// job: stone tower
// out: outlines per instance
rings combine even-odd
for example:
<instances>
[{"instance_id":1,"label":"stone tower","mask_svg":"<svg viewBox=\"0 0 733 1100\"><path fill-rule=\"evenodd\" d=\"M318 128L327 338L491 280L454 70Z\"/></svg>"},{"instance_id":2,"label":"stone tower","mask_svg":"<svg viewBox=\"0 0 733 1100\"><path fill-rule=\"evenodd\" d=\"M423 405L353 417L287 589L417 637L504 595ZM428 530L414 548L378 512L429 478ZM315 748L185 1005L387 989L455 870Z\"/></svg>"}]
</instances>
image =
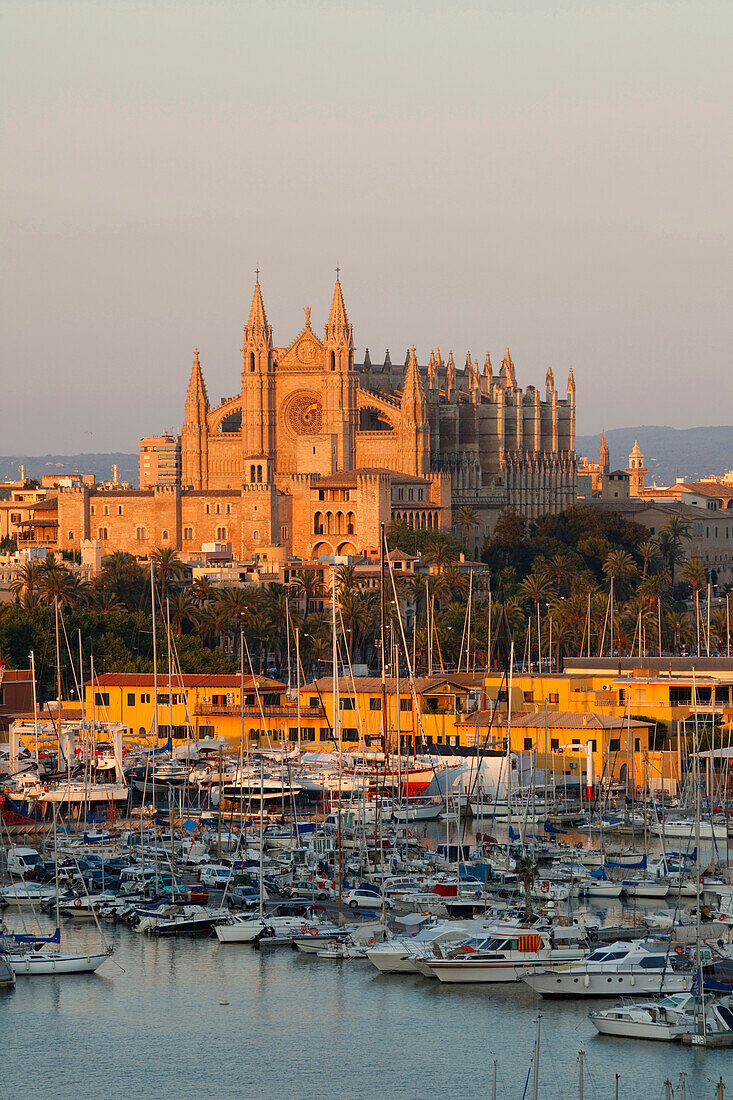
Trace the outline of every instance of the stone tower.
<instances>
[{"instance_id":1,"label":"stone tower","mask_svg":"<svg viewBox=\"0 0 733 1100\"><path fill-rule=\"evenodd\" d=\"M198 349L195 349L194 358L185 405L184 420L181 435L182 484L198 490L208 489L208 426L209 400L200 364Z\"/></svg>"},{"instance_id":2,"label":"stone tower","mask_svg":"<svg viewBox=\"0 0 733 1100\"><path fill-rule=\"evenodd\" d=\"M610 472L610 454L605 435L605 430L604 430L601 437L599 451L599 463L600 473L607 476Z\"/></svg>"},{"instance_id":3,"label":"stone tower","mask_svg":"<svg viewBox=\"0 0 733 1100\"><path fill-rule=\"evenodd\" d=\"M353 368L354 345L351 325L348 319L339 278L336 279L331 307L324 334L325 366L322 385L323 405L323 430L335 436L338 469L353 469L357 426L356 417L356 400L357 378Z\"/></svg>"},{"instance_id":4,"label":"stone tower","mask_svg":"<svg viewBox=\"0 0 733 1100\"><path fill-rule=\"evenodd\" d=\"M244 328L241 412L241 435L242 457L245 461L252 458L273 459L275 444L275 372L276 364L271 329L266 316L259 281L257 277L247 324Z\"/></svg>"},{"instance_id":5,"label":"stone tower","mask_svg":"<svg viewBox=\"0 0 733 1100\"><path fill-rule=\"evenodd\" d=\"M626 470L629 476L629 495L632 497L638 497L642 495L645 487L645 478L648 470L644 465L644 456L639 447L637 440L629 456L629 464Z\"/></svg>"},{"instance_id":6,"label":"stone tower","mask_svg":"<svg viewBox=\"0 0 733 1100\"><path fill-rule=\"evenodd\" d=\"M426 401L424 385L420 373L413 344L406 368L400 404L398 456L400 470L415 476L423 476L429 472L429 428L426 415Z\"/></svg>"}]
</instances>

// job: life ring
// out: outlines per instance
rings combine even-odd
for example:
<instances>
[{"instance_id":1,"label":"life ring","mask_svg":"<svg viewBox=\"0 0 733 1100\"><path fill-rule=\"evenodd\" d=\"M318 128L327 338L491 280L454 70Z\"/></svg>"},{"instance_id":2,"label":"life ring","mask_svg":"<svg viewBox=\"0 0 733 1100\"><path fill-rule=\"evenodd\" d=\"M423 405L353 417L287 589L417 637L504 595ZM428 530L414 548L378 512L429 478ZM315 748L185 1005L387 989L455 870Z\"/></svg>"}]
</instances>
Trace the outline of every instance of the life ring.
<instances>
[{"instance_id":1,"label":"life ring","mask_svg":"<svg viewBox=\"0 0 733 1100\"><path fill-rule=\"evenodd\" d=\"M540 885L541 891L544 895L545 894L549 893L550 884L548 880L543 880Z\"/></svg>"},{"instance_id":2,"label":"life ring","mask_svg":"<svg viewBox=\"0 0 733 1100\"><path fill-rule=\"evenodd\" d=\"M701 874L699 877L699 882L701 885L704 884L705 881L704 874Z\"/></svg>"},{"instance_id":3,"label":"life ring","mask_svg":"<svg viewBox=\"0 0 733 1100\"><path fill-rule=\"evenodd\" d=\"M406 835L407 835L408 838L412 838L413 834L411 830L408 830Z\"/></svg>"},{"instance_id":4,"label":"life ring","mask_svg":"<svg viewBox=\"0 0 733 1100\"><path fill-rule=\"evenodd\" d=\"M77 898L74 899L74 907L77 908L81 907L81 899L77 897Z\"/></svg>"},{"instance_id":5,"label":"life ring","mask_svg":"<svg viewBox=\"0 0 733 1100\"><path fill-rule=\"evenodd\" d=\"M726 915L724 914L720 914L718 918L719 921L725 921L726 919Z\"/></svg>"},{"instance_id":6,"label":"life ring","mask_svg":"<svg viewBox=\"0 0 733 1100\"><path fill-rule=\"evenodd\" d=\"M319 931L317 927L315 926L310 926L307 930L309 935L314 936L318 935Z\"/></svg>"},{"instance_id":7,"label":"life ring","mask_svg":"<svg viewBox=\"0 0 733 1100\"><path fill-rule=\"evenodd\" d=\"M681 944L677 944L675 947L675 954L679 956L683 955L685 952L685 947Z\"/></svg>"}]
</instances>

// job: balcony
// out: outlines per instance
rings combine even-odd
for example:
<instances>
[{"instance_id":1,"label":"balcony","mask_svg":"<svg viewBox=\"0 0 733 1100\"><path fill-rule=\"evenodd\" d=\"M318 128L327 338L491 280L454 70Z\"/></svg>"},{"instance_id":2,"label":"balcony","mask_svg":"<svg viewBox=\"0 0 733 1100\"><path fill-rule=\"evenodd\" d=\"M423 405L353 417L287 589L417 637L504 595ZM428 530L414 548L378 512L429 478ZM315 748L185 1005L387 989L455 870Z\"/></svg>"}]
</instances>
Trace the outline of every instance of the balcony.
<instances>
[{"instance_id":1,"label":"balcony","mask_svg":"<svg viewBox=\"0 0 733 1100\"><path fill-rule=\"evenodd\" d=\"M298 709L296 704L257 707L259 706L245 705L243 709L237 705L223 705L195 704L194 709L194 715L198 717L240 717L243 713L245 717L254 717L259 718L263 713L265 717L284 717L298 720ZM325 709L319 706L301 706L300 710L301 718L325 718Z\"/></svg>"}]
</instances>

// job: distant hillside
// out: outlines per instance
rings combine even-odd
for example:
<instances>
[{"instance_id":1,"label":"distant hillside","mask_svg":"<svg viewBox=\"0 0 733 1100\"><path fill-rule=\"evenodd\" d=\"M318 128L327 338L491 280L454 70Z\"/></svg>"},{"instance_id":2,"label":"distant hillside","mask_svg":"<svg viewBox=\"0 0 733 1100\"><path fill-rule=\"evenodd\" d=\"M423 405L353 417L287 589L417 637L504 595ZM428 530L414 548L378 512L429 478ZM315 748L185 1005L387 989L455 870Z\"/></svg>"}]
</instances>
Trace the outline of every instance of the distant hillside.
<instances>
[{"instance_id":1,"label":"distant hillside","mask_svg":"<svg viewBox=\"0 0 733 1100\"><path fill-rule=\"evenodd\" d=\"M681 430L665 426L640 426L606 430L606 437L609 447L612 468L626 468L629 453L637 438L649 470L648 481L667 485L679 477L692 479L733 469L733 426L698 427ZM119 479L138 485L138 458L136 454L108 453L94 454L28 456L0 456L0 480L17 479L19 465L24 464L27 477L36 478L49 473L69 474L76 472L94 473L99 481L111 479L113 463L119 466ZM576 437L577 453L597 458L601 435Z\"/></svg>"},{"instance_id":2,"label":"distant hillside","mask_svg":"<svg viewBox=\"0 0 733 1100\"><path fill-rule=\"evenodd\" d=\"M628 455L637 439L649 470L647 483L670 484L679 476L689 480L712 474L722 474L733 468L733 426L696 427L683 430L665 426L640 426L606 430L606 438L610 452L611 468L625 468L628 463ZM575 437L577 453L597 459L600 441L600 435Z\"/></svg>"},{"instance_id":3,"label":"distant hillside","mask_svg":"<svg viewBox=\"0 0 733 1100\"><path fill-rule=\"evenodd\" d=\"M13 480L18 478L20 464L25 465L26 478L39 479L42 475L53 474L94 473L98 481L112 479L112 465L118 464L118 476L120 481L128 481L136 485L138 480L138 458L136 454L111 453L107 454L46 455L42 456L0 456L0 480Z\"/></svg>"}]
</instances>

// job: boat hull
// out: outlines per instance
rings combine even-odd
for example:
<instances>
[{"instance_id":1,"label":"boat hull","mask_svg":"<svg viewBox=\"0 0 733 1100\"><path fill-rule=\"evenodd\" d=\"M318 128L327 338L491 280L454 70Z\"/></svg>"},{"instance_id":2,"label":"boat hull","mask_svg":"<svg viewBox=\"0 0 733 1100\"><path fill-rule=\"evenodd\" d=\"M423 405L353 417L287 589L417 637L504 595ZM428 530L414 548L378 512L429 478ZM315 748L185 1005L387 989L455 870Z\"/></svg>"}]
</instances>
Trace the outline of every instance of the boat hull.
<instances>
[{"instance_id":1,"label":"boat hull","mask_svg":"<svg viewBox=\"0 0 733 1100\"><path fill-rule=\"evenodd\" d=\"M690 991L691 977L685 974L625 972L590 974L579 972L544 971L523 973L521 978L535 992L546 998L563 997L609 997L682 992Z\"/></svg>"},{"instance_id":2,"label":"boat hull","mask_svg":"<svg viewBox=\"0 0 733 1100\"><path fill-rule=\"evenodd\" d=\"M8 961L16 976L36 976L60 974L71 974L90 973L96 971L108 957L108 953L93 955L68 954L51 952L32 952L24 955L14 956L9 956Z\"/></svg>"}]
</instances>

